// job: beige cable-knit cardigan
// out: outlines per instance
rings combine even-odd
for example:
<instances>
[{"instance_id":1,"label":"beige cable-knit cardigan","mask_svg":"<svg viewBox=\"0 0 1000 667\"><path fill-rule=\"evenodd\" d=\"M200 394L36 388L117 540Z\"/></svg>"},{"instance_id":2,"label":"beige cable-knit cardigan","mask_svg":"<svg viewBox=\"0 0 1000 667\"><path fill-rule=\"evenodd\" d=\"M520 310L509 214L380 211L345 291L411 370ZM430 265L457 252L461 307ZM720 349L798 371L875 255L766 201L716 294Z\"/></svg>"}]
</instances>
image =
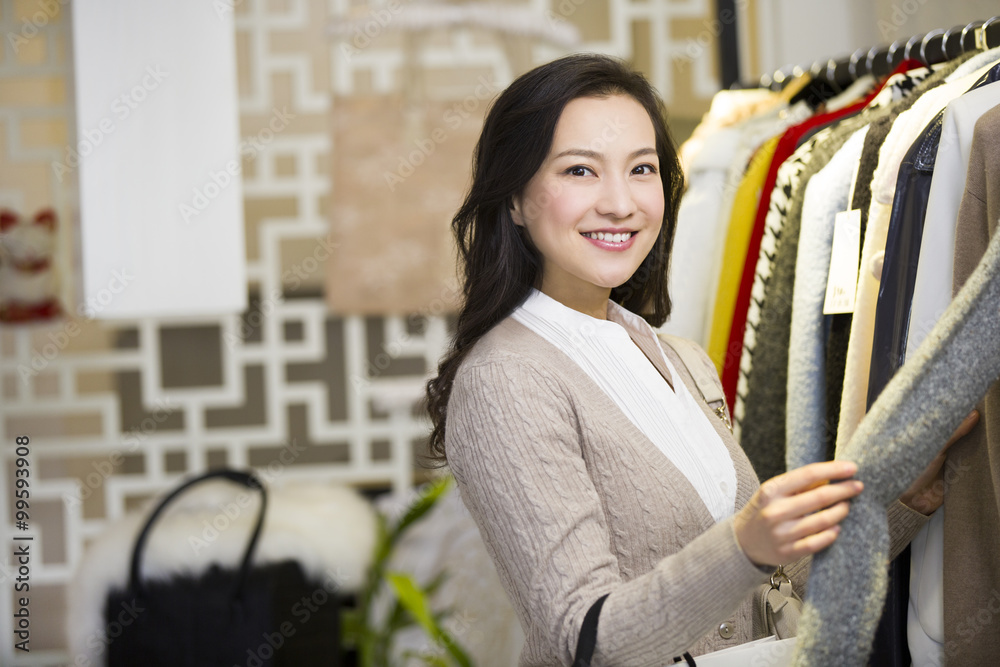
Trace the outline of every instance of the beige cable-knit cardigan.
<instances>
[{"instance_id":1,"label":"beige cable-knit cardigan","mask_svg":"<svg viewBox=\"0 0 1000 667\"><path fill-rule=\"evenodd\" d=\"M583 616L597 597L610 592L600 616L595 665L662 666L686 650L696 655L750 641L761 634L752 594L769 576L745 557L735 539L732 518L716 523L690 483L594 382L558 348L508 316L479 341L458 370L448 407L446 437L447 457L463 499L475 519L527 636L519 665L571 665ZM759 485L751 465L720 419L702 405L726 445L736 469L738 486L734 511L744 506ZM894 553L902 549L927 519L897 503L890 511ZM671 377L652 344L619 320L665 379ZM695 397L701 395L675 351L665 346L665 353ZM808 558L786 568L801 591L808 571Z\"/></svg>"}]
</instances>

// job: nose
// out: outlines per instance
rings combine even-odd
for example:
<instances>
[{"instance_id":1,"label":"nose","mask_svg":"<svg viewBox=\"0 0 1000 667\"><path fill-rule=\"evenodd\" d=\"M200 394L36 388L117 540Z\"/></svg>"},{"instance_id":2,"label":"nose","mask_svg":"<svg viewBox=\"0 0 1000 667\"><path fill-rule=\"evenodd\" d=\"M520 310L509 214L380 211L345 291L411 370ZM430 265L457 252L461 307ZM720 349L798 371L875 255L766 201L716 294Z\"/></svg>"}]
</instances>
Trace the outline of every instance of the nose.
<instances>
[{"instance_id":1,"label":"nose","mask_svg":"<svg viewBox=\"0 0 1000 667\"><path fill-rule=\"evenodd\" d=\"M619 176L605 175L601 188L600 196L597 202L596 210L599 214L620 219L625 219L632 215L637 209L630 186L626 178Z\"/></svg>"}]
</instances>

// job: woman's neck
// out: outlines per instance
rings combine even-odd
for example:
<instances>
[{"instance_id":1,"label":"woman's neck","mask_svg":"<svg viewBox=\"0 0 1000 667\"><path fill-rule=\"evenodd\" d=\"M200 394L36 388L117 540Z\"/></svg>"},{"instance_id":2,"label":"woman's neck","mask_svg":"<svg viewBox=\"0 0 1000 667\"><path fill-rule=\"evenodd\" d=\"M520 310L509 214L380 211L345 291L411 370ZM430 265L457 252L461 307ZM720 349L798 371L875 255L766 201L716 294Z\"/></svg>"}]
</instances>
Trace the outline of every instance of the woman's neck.
<instances>
[{"instance_id":1,"label":"woman's neck","mask_svg":"<svg viewBox=\"0 0 1000 667\"><path fill-rule=\"evenodd\" d=\"M601 320L607 320L607 311L611 290L596 287L592 290L568 289L561 289L557 286L543 284L537 289L551 298L576 311Z\"/></svg>"}]
</instances>

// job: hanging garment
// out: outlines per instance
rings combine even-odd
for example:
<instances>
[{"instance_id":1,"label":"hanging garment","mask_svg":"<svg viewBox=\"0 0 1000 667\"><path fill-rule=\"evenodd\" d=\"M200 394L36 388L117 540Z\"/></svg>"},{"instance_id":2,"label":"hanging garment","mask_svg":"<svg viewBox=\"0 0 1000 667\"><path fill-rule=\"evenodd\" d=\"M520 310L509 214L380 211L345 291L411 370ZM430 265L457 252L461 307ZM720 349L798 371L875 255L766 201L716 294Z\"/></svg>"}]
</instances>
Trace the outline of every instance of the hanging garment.
<instances>
[{"instance_id":1,"label":"hanging garment","mask_svg":"<svg viewBox=\"0 0 1000 667\"><path fill-rule=\"evenodd\" d=\"M747 377L750 371L761 309L765 299L765 287L770 280L777 249L783 238L784 225L792 198L800 183L801 175L811 160L817 140L825 135L821 133L808 140L796 149L794 153L782 163L778 170L774 188L772 192L761 238L747 312L733 415L734 435L740 440L745 407L743 399L747 390Z\"/></svg>"},{"instance_id":2,"label":"hanging garment","mask_svg":"<svg viewBox=\"0 0 1000 667\"><path fill-rule=\"evenodd\" d=\"M866 124L861 115L844 120L819 135L810 160L803 168L798 186L793 191L777 245L770 278L764 282L764 297L754 335L752 366L747 371L745 392L737 392L737 405L743 402L744 412L740 442L762 480L786 471L786 412L791 324L797 253L805 204L805 192L811 179L830 162L832 158L856 130ZM744 355L748 352L745 335Z\"/></svg>"},{"instance_id":3,"label":"hanging garment","mask_svg":"<svg viewBox=\"0 0 1000 667\"><path fill-rule=\"evenodd\" d=\"M975 123L982 114L1000 102L1000 87L988 85L971 91L950 103L944 115L941 140L937 160L942 166L939 172L942 176L932 181L928 201L928 207L921 239L906 339L906 356L918 346L950 301L955 243L955 224L963 192Z\"/></svg>"},{"instance_id":4,"label":"hanging garment","mask_svg":"<svg viewBox=\"0 0 1000 667\"><path fill-rule=\"evenodd\" d=\"M905 195L911 176L915 182L910 192L914 192L925 172L910 169L919 155L933 155L936 149L938 122L930 130L924 129L925 123L950 100L974 84L981 70L969 73L973 68L982 64L983 58L973 57L963 64L938 70L899 107L911 106L899 113L879 151L879 159L871 183L871 198L854 311L850 317L850 332L846 352L836 441L839 448L848 440L867 409L868 371L870 365L875 311L882 270L881 264L890 219L897 216L922 217L922 211L906 212L899 202L912 204L914 199ZM910 664L906 627L910 557L908 553L903 562L892 562L889 594L872 653L874 662L888 666ZM940 85L934 85L949 68L953 70ZM924 131L924 140L914 146L913 138ZM900 169L902 153L911 150ZM924 178L924 194L930 180ZM897 204L889 207L895 193Z\"/></svg>"},{"instance_id":5,"label":"hanging garment","mask_svg":"<svg viewBox=\"0 0 1000 667\"><path fill-rule=\"evenodd\" d=\"M694 340L704 347L708 346L711 317L723 256L723 247L719 241L727 234L735 198L747 167L761 145L793 124L806 118L812 111L804 104L788 107L775 101L771 110L744 119L699 138L697 152L689 148L687 154L690 162L686 169L689 182L680 204L671 257L669 283L672 303L670 319L658 330ZM713 98L713 110L717 101Z\"/></svg>"},{"instance_id":6,"label":"hanging garment","mask_svg":"<svg viewBox=\"0 0 1000 667\"><path fill-rule=\"evenodd\" d=\"M921 188L914 183L905 199L906 206L894 207L886 248L886 260L883 270L876 313L868 394L869 405L873 402L888 380L903 361L918 254L921 248L921 233L924 228L924 212L919 205L928 202L926 181ZM944 641L943 600L943 512L939 511L911 544L907 633L913 667L932 667L940 664ZM922 151L915 165L915 179L929 179L937 161L941 163L936 191L955 203L950 213L939 210L927 216L927 225L933 229L947 228L950 233L939 233L934 245L924 246L929 250L938 249L922 266L931 274L938 274L943 283L951 280L940 274L951 269L949 248L954 246L954 226L946 221L954 221L966 171L968 151L975 117L969 119L964 139L960 142L955 129L956 109L967 109L974 100L982 100L977 114L1000 101L1000 87L996 93L979 88L966 94L949 104L944 121L943 137L937 151ZM995 78L1000 69L995 65L978 85L985 85ZM984 92L993 95L994 101L985 104ZM927 328L918 334L921 341Z\"/></svg>"},{"instance_id":7,"label":"hanging garment","mask_svg":"<svg viewBox=\"0 0 1000 667\"><path fill-rule=\"evenodd\" d=\"M724 128L729 128L748 118L752 118L774 107L783 106L781 95L767 89L752 88L735 90L722 90L714 95L710 106L691 135L678 149L678 154L685 176L689 178L691 166L702 151L707 140L716 132Z\"/></svg>"},{"instance_id":8,"label":"hanging garment","mask_svg":"<svg viewBox=\"0 0 1000 667\"><path fill-rule=\"evenodd\" d=\"M713 275L718 273L718 253L712 250L720 245L716 241L724 232L721 211L728 168L733 160L740 130L730 127L705 136L701 149L693 156L687 169L688 183L679 206L670 263L668 283L671 297L671 315L660 331L697 341L701 346L705 344L705 312Z\"/></svg>"},{"instance_id":9,"label":"hanging garment","mask_svg":"<svg viewBox=\"0 0 1000 667\"><path fill-rule=\"evenodd\" d=\"M814 556L807 597L799 627L799 639L793 663L799 667L858 666L865 665L885 593L886 581L885 563L889 560L888 535L884 508L899 496L937 454L942 445L1000 375L1000 327L996 327L996 314L1000 304L1000 237L994 236L974 271L914 357L896 374L839 456L857 462L859 469L856 477L865 483L865 491L852 501L850 513L842 522L839 537L830 547ZM957 664L991 664L987 661Z\"/></svg>"},{"instance_id":10,"label":"hanging garment","mask_svg":"<svg viewBox=\"0 0 1000 667\"><path fill-rule=\"evenodd\" d=\"M739 283L748 251L756 210L771 163L780 137L773 137L758 150L751 161L736 193L731 211L726 235L713 310L712 324L709 336L708 354L721 375L728 356L728 344Z\"/></svg>"},{"instance_id":11,"label":"hanging garment","mask_svg":"<svg viewBox=\"0 0 1000 667\"><path fill-rule=\"evenodd\" d=\"M974 123L983 112L1000 102L1000 86L984 91L982 87L1000 78L1000 66L993 66L974 89L949 103L940 120L940 139L933 145L929 143L919 152L909 179L904 179L902 166L895 196L902 201L894 205L888 233L873 336L870 374L867 402L871 404L891 376L904 360L913 303L917 274L922 271L926 280L936 275L935 283L943 297L937 301L941 313L951 298L950 288L954 242L954 225L964 185ZM929 241L924 269L918 262L925 233ZM962 115L966 136L958 137L956 117ZM933 175L938 162L942 168L937 187L933 185ZM929 321L918 335L920 341L933 322ZM929 139L925 130L924 142Z\"/></svg>"},{"instance_id":12,"label":"hanging garment","mask_svg":"<svg viewBox=\"0 0 1000 667\"><path fill-rule=\"evenodd\" d=\"M944 653L950 665L990 665L1000 653L1000 636L995 625L985 626L981 609L1000 610L1000 434L1000 384L994 381L979 408L982 418L972 432L949 450L946 466L946 488L944 520L943 561L946 571L962 573L959 577L944 577ZM984 249L988 259L991 246L997 244L997 231L1000 218L1000 167L996 158L1000 149L1000 107L995 107L983 115L975 125L965 191L959 211L956 235L955 284L956 292L974 281L979 270L975 268ZM996 309L994 305L992 327L997 330Z\"/></svg>"},{"instance_id":13,"label":"hanging garment","mask_svg":"<svg viewBox=\"0 0 1000 667\"><path fill-rule=\"evenodd\" d=\"M921 67L911 72L897 72L889 79L884 87L870 99L864 100L839 111L817 115L785 132L780 139L763 187L747 249L747 257L744 264L733 312L725 362L722 372L723 385L728 405L734 406L748 310L751 298L751 293L765 227L765 222L777 181L778 169L790 157L806 135L861 110L870 102L876 102L881 99L893 99L916 86L916 82L925 78L929 70ZM914 61L906 61L903 66L910 67Z\"/></svg>"},{"instance_id":14,"label":"hanging garment","mask_svg":"<svg viewBox=\"0 0 1000 667\"><path fill-rule=\"evenodd\" d=\"M852 191L851 210L860 210L860 233L862 239L867 239L868 218L871 208L872 194L871 185L879 160L881 148L899 114L905 111L928 90L940 84L947 75L959 66L957 59L938 66L932 71L925 68L913 72L921 74L919 81L911 82L900 90L898 96L884 105L883 112L873 119L866 137ZM845 387L844 382L852 318L852 313L832 315L826 350L826 362L827 420L835 442L840 416L840 409Z\"/></svg>"},{"instance_id":15,"label":"hanging garment","mask_svg":"<svg viewBox=\"0 0 1000 667\"><path fill-rule=\"evenodd\" d=\"M825 349L830 317L822 313L831 256L830 252L836 214L848 209L853 174L861 154L868 126L864 126L852 134L841 149L834 154L829 163L814 176L806 187L798 249L796 255L788 354L788 373L786 415L786 465L788 469L827 459L827 450L832 451L833 436L826 419Z\"/></svg>"},{"instance_id":16,"label":"hanging garment","mask_svg":"<svg viewBox=\"0 0 1000 667\"><path fill-rule=\"evenodd\" d=\"M864 240L856 298L845 361L845 368L836 442L839 448L850 438L867 409L869 371L871 358L875 313L889 226L891 219L923 217L923 206L930 183L930 168L915 169L916 162L929 163L927 156L935 154L940 133L940 119L934 120L947 104L973 86L985 72L978 70L956 78L946 77L946 81L913 97L911 107L899 113L880 149L878 165L873 175L871 186L872 197ZM917 207L908 213L907 205Z\"/></svg>"}]
</instances>

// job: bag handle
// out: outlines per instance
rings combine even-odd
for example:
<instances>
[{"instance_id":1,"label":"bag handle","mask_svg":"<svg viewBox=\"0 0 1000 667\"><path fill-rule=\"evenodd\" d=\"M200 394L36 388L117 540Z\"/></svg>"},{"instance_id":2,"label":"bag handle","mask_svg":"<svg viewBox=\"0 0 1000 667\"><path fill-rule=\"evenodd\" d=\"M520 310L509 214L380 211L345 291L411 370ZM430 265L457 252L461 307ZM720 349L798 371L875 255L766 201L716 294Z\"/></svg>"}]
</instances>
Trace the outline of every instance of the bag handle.
<instances>
[{"instance_id":1,"label":"bag handle","mask_svg":"<svg viewBox=\"0 0 1000 667\"><path fill-rule=\"evenodd\" d=\"M251 559L261 533L267 505L267 495L264 485L254 473L227 469L220 469L205 473L183 483L168 494L157 506L150 515L136 540L133 551L130 570L129 588L140 597L148 597L140 576L140 564L149 534L155 521L175 498L190 487L211 479L223 478L260 492L261 502L254 529L246 548L233 591L233 597L242 590L249 571Z\"/></svg>"},{"instance_id":2,"label":"bag handle","mask_svg":"<svg viewBox=\"0 0 1000 667\"><path fill-rule=\"evenodd\" d=\"M585 615L578 640L573 667L590 667L592 656L596 646L599 615L605 601L609 594L605 594L595 601ZM696 663L689 653L685 651L683 658L689 667L696 667ZM675 656L673 663L679 662L682 658Z\"/></svg>"},{"instance_id":3,"label":"bag handle","mask_svg":"<svg viewBox=\"0 0 1000 667\"><path fill-rule=\"evenodd\" d=\"M715 368L706 359L696 344L686 339L669 334L659 333L658 338L670 347L678 356L688 371L695 383L704 400L723 421L731 433L733 428L726 406L725 396Z\"/></svg>"}]
</instances>

